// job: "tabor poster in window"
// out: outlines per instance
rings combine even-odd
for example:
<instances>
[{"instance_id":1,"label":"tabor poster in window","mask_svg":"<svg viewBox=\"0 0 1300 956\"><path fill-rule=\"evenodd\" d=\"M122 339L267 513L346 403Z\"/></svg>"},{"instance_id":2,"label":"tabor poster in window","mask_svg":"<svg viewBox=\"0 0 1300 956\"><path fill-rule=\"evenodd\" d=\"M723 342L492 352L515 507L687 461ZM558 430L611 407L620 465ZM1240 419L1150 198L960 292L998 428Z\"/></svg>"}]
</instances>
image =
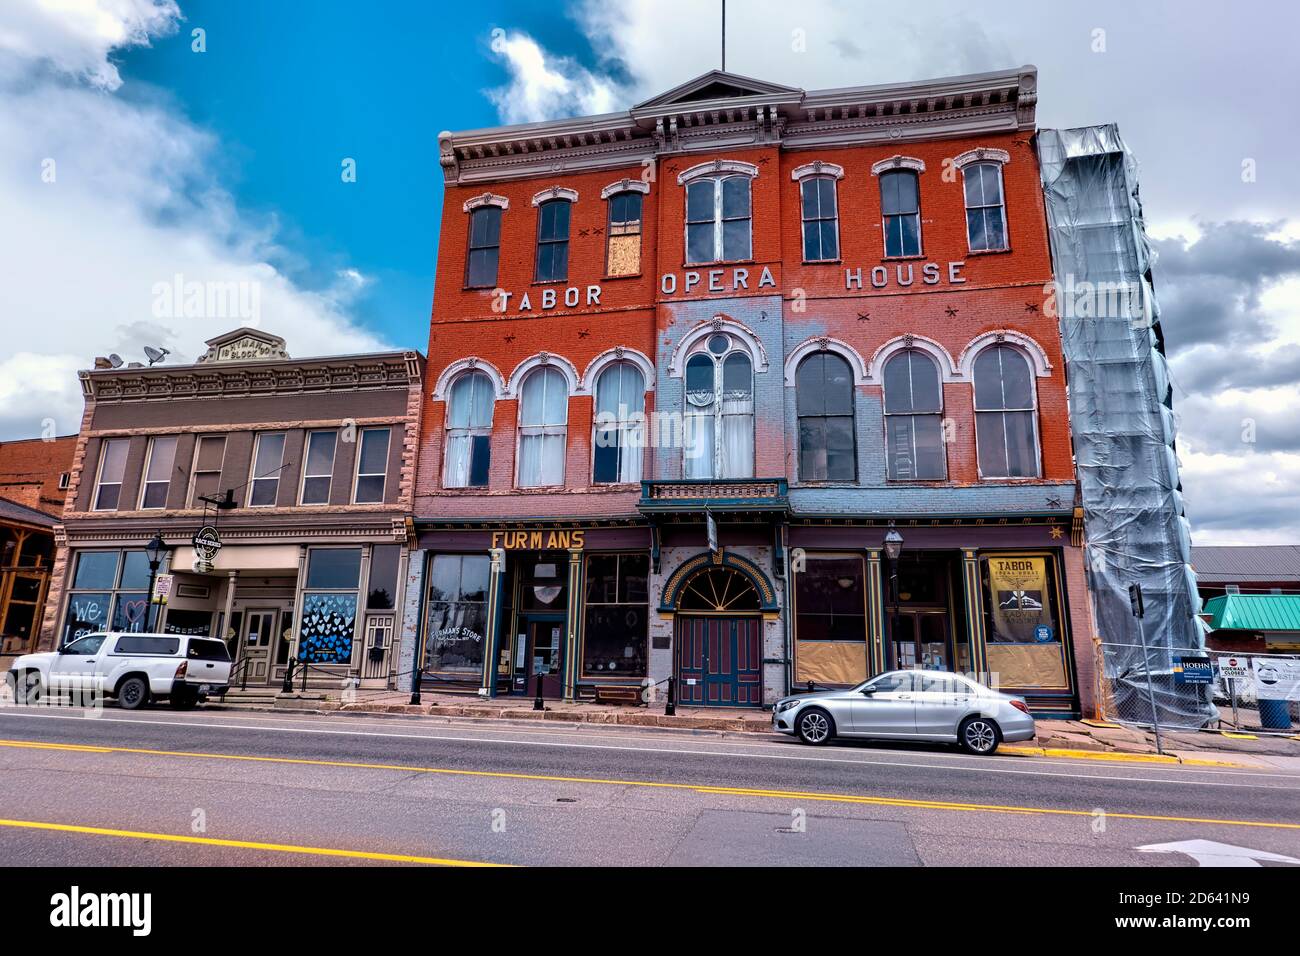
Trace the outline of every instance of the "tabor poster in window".
<instances>
[{"instance_id":1,"label":"tabor poster in window","mask_svg":"<svg viewBox=\"0 0 1300 956\"><path fill-rule=\"evenodd\" d=\"M1052 624L1048 606L1046 557L1015 557L988 557L990 607L996 639L1004 642L1031 643L1035 642L1035 628Z\"/></svg>"}]
</instances>

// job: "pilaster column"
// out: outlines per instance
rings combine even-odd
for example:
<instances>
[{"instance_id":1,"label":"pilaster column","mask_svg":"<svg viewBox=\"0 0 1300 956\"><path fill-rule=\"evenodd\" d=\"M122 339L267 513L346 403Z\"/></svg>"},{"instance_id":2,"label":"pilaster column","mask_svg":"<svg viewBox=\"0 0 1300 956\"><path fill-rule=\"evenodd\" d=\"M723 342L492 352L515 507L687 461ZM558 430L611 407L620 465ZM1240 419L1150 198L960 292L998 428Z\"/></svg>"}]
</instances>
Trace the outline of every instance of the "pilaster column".
<instances>
[{"instance_id":1,"label":"pilaster column","mask_svg":"<svg viewBox=\"0 0 1300 956\"><path fill-rule=\"evenodd\" d=\"M882 549L869 549L867 553L867 616L868 620L867 651L868 676L872 676L885 671L884 632L883 624L884 616L884 602L882 568Z\"/></svg>"},{"instance_id":2,"label":"pilaster column","mask_svg":"<svg viewBox=\"0 0 1300 956\"><path fill-rule=\"evenodd\" d=\"M989 677L987 660L986 637L983 616L981 586L978 555L976 548L962 548L963 587L967 625L967 634L970 651L971 666L978 680L986 683Z\"/></svg>"},{"instance_id":3,"label":"pilaster column","mask_svg":"<svg viewBox=\"0 0 1300 956\"><path fill-rule=\"evenodd\" d=\"M497 696L497 674L499 651L501 640L501 612L505 574L505 549L494 548L489 550L491 561L488 589L487 614L487 632L484 639L484 654L482 678L482 684L478 695L492 698Z\"/></svg>"},{"instance_id":4,"label":"pilaster column","mask_svg":"<svg viewBox=\"0 0 1300 956\"><path fill-rule=\"evenodd\" d=\"M575 699L577 676L580 672L580 662L578 658L578 635L583 604L582 583L582 561L583 551L579 549L569 549L567 615L564 686L564 701L571 701Z\"/></svg>"}]
</instances>

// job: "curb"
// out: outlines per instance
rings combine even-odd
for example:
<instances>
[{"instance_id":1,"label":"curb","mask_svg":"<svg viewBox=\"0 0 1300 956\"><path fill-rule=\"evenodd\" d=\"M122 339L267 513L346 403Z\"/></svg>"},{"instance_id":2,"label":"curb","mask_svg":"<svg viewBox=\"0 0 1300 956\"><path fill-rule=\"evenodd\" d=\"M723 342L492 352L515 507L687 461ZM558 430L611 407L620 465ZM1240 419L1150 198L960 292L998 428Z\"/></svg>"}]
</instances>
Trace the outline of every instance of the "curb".
<instances>
[{"instance_id":1,"label":"curb","mask_svg":"<svg viewBox=\"0 0 1300 956\"><path fill-rule=\"evenodd\" d=\"M1191 765L1250 769L1250 765L1226 761L1168 755L1114 751L1092 751L1055 748L1003 746L998 752L1008 754L1119 762L1130 762Z\"/></svg>"}]
</instances>

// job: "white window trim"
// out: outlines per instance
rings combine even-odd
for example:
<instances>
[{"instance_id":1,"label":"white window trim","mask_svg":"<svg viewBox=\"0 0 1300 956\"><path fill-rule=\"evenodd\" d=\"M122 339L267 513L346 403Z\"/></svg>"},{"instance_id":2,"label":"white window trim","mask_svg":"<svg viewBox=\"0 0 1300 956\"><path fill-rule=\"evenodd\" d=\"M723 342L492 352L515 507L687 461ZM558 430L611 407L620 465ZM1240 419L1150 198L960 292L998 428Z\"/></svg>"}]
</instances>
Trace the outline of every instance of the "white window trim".
<instances>
[{"instance_id":1,"label":"white window trim","mask_svg":"<svg viewBox=\"0 0 1300 956\"><path fill-rule=\"evenodd\" d=\"M509 198L486 192L465 201L462 208L465 213L469 213L476 209L486 206L495 206L507 211L509 207Z\"/></svg>"},{"instance_id":2,"label":"white window trim","mask_svg":"<svg viewBox=\"0 0 1300 956\"><path fill-rule=\"evenodd\" d=\"M450 417L451 392L461 379L485 370L477 366L463 367L450 383L446 390L443 424L443 437L441 487L450 490L486 490L490 485L479 486L450 484L448 478L448 464L449 438L453 429L449 421ZM491 454L491 442L495 412L495 404L500 393L499 382L488 376L490 384L494 391L488 425L484 427L457 428L456 431L462 431L471 436L485 434L489 440L489 459Z\"/></svg>"},{"instance_id":3,"label":"white window trim","mask_svg":"<svg viewBox=\"0 0 1300 956\"><path fill-rule=\"evenodd\" d=\"M393 430L392 426L376 426L358 429L356 461L353 471L353 484L350 502L354 505L372 506L376 507L384 505L387 491L388 461L392 452ZM364 435L368 432L381 432L387 433L384 461L384 468L383 473L361 472ZM385 482L378 501L369 502L359 502L356 497L360 479L364 477L381 476Z\"/></svg>"},{"instance_id":4,"label":"white window trim","mask_svg":"<svg viewBox=\"0 0 1300 956\"><path fill-rule=\"evenodd\" d=\"M911 348L925 352L937 361L940 373L941 383L961 381L965 379L960 373L951 355L943 345L933 339L919 335L903 335L890 340L879 347L873 355L867 367L866 384L883 387L883 368L888 359L897 352Z\"/></svg>"},{"instance_id":5,"label":"white window trim","mask_svg":"<svg viewBox=\"0 0 1300 956\"><path fill-rule=\"evenodd\" d=\"M531 206L536 207L552 200L561 200L576 203L580 197L577 190L571 188L559 186L553 186L535 193L531 198Z\"/></svg>"},{"instance_id":6,"label":"white window trim","mask_svg":"<svg viewBox=\"0 0 1300 956\"><path fill-rule=\"evenodd\" d=\"M334 466L337 461L338 439L338 431L333 429L312 429L307 431L304 441L298 499L298 505L306 507L324 507L329 505L331 494L327 493L325 501L308 503L303 500L305 492L305 482L309 477L318 478L327 476L330 480L330 489L332 493ZM310 459L311 442L312 436L318 434L330 434L334 435L334 442L328 475L309 475L308 470Z\"/></svg>"},{"instance_id":7,"label":"white window trim","mask_svg":"<svg viewBox=\"0 0 1300 956\"><path fill-rule=\"evenodd\" d=\"M284 454L287 443L287 432L275 430L255 433L249 472L248 491L246 507L263 509L277 507L280 488L279 484L284 466ZM277 481L275 499L270 505L253 505L252 500L254 489L254 482L258 480L268 480L273 477L270 473L259 478L256 473L260 444L264 436L276 436L283 436L284 440L281 446L281 459L279 467L274 473L274 479Z\"/></svg>"},{"instance_id":8,"label":"white window trim","mask_svg":"<svg viewBox=\"0 0 1300 956\"><path fill-rule=\"evenodd\" d=\"M919 175L925 173L926 165L924 161L918 158L899 155L879 161L872 165L871 170L872 175L878 176L883 173L898 170L911 170Z\"/></svg>"},{"instance_id":9,"label":"white window trim","mask_svg":"<svg viewBox=\"0 0 1300 956\"><path fill-rule=\"evenodd\" d=\"M1016 343L995 340L987 343L972 354L969 378L971 393L972 411L975 427L977 473L981 481L1016 483L1041 481L1043 476L1041 438L1037 387L1035 379L1031 378L1034 386L1031 392L1032 404L1029 409L979 409L976 400L976 389L973 373L973 363L978 354L987 348L996 345L1007 345L1020 354L1029 362L1032 370L1035 364L1032 354L1023 348L1018 348ZM1014 412L1031 411L1032 434L1035 456L1035 474L1025 476L987 476L983 473L979 449L979 435L978 422L980 414L1003 414L1009 411Z\"/></svg>"},{"instance_id":10,"label":"white window trim","mask_svg":"<svg viewBox=\"0 0 1300 956\"><path fill-rule=\"evenodd\" d=\"M175 452L179 441L178 436L151 436L148 443L144 465L142 470L137 510L166 510L166 498L170 493L171 475L175 468ZM148 477L155 451L156 443L160 438L172 438L174 442L172 462L168 472L168 477L166 481L167 491L164 496L164 505L147 508L144 503L149 484L160 484L165 483L160 481L151 482Z\"/></svg>"},{"instance_id":11,"label":"white window trim","mask_svg":"<svg viewBox=\"0 0 1300 956\"><path fill-rule=\"evenodd\" d=\"M973 365L979 353L988 347L998 344L1005 344L1018 348L1029 360L1036 377L1042 378L1051 377L1053 367L1044 349L1035 339L1019 331L1007 329L998 329L983 333L971 341L962 351L957 367L959 377L963 380L973 382Z\"/></svg>"},{"instance_id":12,"label":"white window trim","mask_svg":"<svg viewBox=\"0 0 1300 956\"><path fill-rule=\"evenodd\" d=\"M684 376L685 361L701 340L716 332L728 332L741 342L750 355L754 375L767 372L769 367L767 352L762 342L752 329L729 317L719 313L711 319L700 323L683 335L671 354L667 372L670 377L680 378Z\"/></svg>"},{"instance_id":13,"label":"white window trim","mask_svg":"<svg viewBox=\"0 0 1300 956\"><path fill-rule=\"evenodd\" d=\"M216 472L219 482L228 445L229 436L223 433L214 435L202 434L197 434L193 453L186 498L186 508L196 507L193 503L197 477L199 473L197 467L202 442L204 438L222 438L222 455L221 466ZM197 507L205 507L203 504ZM206 474L212 472L202 472Z\"/></svg>"},{"instance_id":14,"label":"white window trim","mask_svg":"<svg viewBox=\"0 0 1300 956\"><path fill-rule=\"evenodd\" d=\"M641 372L646 385L645 390L648 394L654 391L655 370L654 363L643 353L636 349L625 346L617 346L599 354L588 364L581 377L581 385L583 393L595 394L595 386L601 372L607 367L620 361L627 362L637 367Z\"/></svg>"},{"instance_id":15,"label":"white window trim","mask_svg":"<svg viewBox=\"0 0 1300 956\"><path fill-rule=\"evenodd\" d=\"M123 476L116 482L109 482L109 484L115 484L119 486L118 503L114 508L102 508L98 506L101 488L103 484L103 470L107 457L106 453L109 445L114 442L121 442L126 444L129 452L129 438L108 438L101 442L95 482L91 504L91 510L100 512L119 511L121 503L121 490L124 484L126 461L123 462Z\"/></svg>"},{"instance_id":16,"label":"white window trim","mask_svg":"<svg viewBox=\"0 0 1300 956\"><path fill-rule=\"evenodd\" d=\"M600 193L601 200L607 200L613 196L623 192L636 192L646 196L650 191L649 183L639 179L624 179L605 186Z\"/></svg>"},{"instance_id":17,"label":"white window trim","mask_svg":"<svg viewBox=\"0 0 1300 956\"><path fill-rule=\"evenodd\" d=\"M806 339L789 353L784 365L783 378L785 387L794 388L797 383L797 370L804 358L819 352L833 352L848 362L854 377L854 387L869 384L866 364L855 348L841 340L823 336Z\"/></svg>"},{"instance_id":18,"label":"white window trim","mask_svg":"<svg viewBox=\"0 0 1300 956\"><path fill-rule=\"evenodd\" d=\"M567 475L568 429L570 414L570 401L575 393L576 372L570 363L565 362L567 366L551 364L555 357L551 355L549 361L540 360L521 373L523 366L541 357L536 356L523 362L511 377L511 384L518 383L513 397L518 400L515 435L514 487L518 489L561 489L565 486ZM542 367L558 369L566 380L567 390L565 409L565 419L563 425L524 425L522 421L522 387L531 371ZM520 480L521 453L525 427L538 430L532 434L548 435L551 429L563 429L564 447L561 463L560 481L556 484L546 485L523 485Z\"/></svg>"},{"instance_id":19,"label":"white window trim","mask_svg":"<svg viewBox=\"0 0 1300 956\"><path fill-rule=\"evenodd\" d=\"M1005 165L1011 160L1008 152L1002 149L983 147L978 147L959 154L953 161L954 168L961 170L972 163L989 162Z\"/></svg>"},{"instance_id":20,"label":"white window trim","mask_svg":"<svg viewBox=\"0 0 1300 956\"><path fill-rule=\"evenodd\" d=\"M539 352L519 363L511 373L506 383L504 397L510 399L521 399L521 387L529 372L536 368L544 366L556 368L566 379L570 396L590 394L588 389L583 384L573 363L566 358L552 353Z\"/></svg>"},{"instance_id":21,"label":"white window trim","mask_svg":"<svg viewBox=\"0 0 1300 956\"><path fill-rule=\"evenodd\" d=\"M798 182L807 178L827 176L839 180L844 177L844 168L837 164L819 160L795 167L791 172L791 180Z\"/></svg>"},{"instance_id":22,"label":"white window trim","mask_svg":"<svg viewBox=\"0 0 1300 956\"><path fill-rule=\"evenodd\" d=\"M452 362L444 368L436 380L431 396L435 401L449 401L450 389L463 372L470 371L482 371L487 375L494 389L494 399L498 400L508 397L506 382L498 368L490 361L474 356L468 356Z\"/></svg>"},{"instance_id":23,"label":"white window trim","mask_svg":"<svg viewBox=\"0 0 1300 956\"><path fill-rule=\"evenodd\" d=\"M758 176L758 167L754 164L746 162L733 160L714 160L692 166L678 174L677 179L678 185L685 185L691 181L706 177L715 178L722 178L735 174L746 176L752 180Z\"/></svg>"}]
</instances>

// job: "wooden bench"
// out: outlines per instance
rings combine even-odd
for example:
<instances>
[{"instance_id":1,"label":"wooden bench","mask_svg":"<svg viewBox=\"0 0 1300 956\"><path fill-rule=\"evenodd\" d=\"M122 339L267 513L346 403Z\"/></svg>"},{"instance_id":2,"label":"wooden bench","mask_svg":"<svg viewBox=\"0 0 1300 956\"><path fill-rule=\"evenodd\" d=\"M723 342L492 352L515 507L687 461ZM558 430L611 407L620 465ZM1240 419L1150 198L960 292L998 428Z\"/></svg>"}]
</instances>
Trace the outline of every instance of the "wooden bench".
<instances>
[{"instance_id":1,"label":"wooden bench","mask_svg":"<svg viewBox=\"0 0 1300 956\"><path fill-rule=\"evenodd\" d=\"M596 686L595 691L595 703L610 703L638 705L643 704L641 689L637 687L619 686Z\"/></svg>"}]
</instances>

